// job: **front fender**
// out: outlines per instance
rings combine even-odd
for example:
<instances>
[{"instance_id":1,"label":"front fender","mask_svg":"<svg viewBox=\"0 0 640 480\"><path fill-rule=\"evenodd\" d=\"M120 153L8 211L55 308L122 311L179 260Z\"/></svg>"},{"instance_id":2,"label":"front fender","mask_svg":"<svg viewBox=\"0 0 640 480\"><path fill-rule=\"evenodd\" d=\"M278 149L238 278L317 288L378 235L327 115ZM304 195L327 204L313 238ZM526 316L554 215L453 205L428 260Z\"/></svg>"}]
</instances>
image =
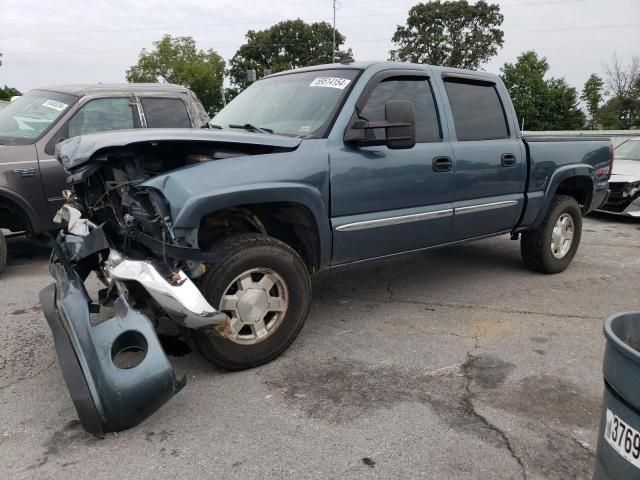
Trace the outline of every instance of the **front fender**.
<instances>
[{"instance_id":1,"label":"front fender","mask_svg":"<svg viewBox=\"0 0 640 480\"><path fill-rule=\"evenodd\" d=\"M305 184L289 182L278 182L237 186L189 196L180 208L173 211L173 225L177 235L185 234L198 227L202 218L206 215L222 209L252 204L264 204L282 202L298 204L310 211L315 221L319 236L320 254L320 267L323 268L329 265L331 257L331 230L329 222L328 211L321 192L315 187Z\"/></svg>"}]
</instances>

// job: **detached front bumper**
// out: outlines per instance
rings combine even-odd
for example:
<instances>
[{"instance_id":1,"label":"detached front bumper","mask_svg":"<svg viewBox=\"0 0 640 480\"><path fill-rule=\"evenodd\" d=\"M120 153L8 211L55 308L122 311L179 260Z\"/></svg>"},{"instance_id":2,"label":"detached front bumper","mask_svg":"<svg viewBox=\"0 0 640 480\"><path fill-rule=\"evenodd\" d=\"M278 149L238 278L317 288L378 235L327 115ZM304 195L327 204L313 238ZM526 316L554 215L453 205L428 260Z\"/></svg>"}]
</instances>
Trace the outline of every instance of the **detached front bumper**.
<instances>
[{"instance_id":1,"label":"detached front bumper","mask_svg":"<svg viewBox=\"0 0 640 480\"><path fill-rule=\"evenodd\" d=\"M52 330L59 363L83 428L94 435L101 436L108 432L119 431L135 426L158 409L184 387L186 380L176 380L176 375L163 350L150 318L130 306L120 287L109 311L105 308L98 317L101 307L93 302L85 287L81 272L87 271L86 262L92 264L97 255L108 257L104 271L108 282L137 281L162 308L166 308L166 313L177 321L192 328L224 324L227 316L211 308L190 280L181 272L175 272L171 281L164 278L150 262L131 260L110 249L101 229L97 228L84 237L61 234L55 242L50 267L55 282L40 292L40 299L44 314Z\"/></svg>"}]
</instances>

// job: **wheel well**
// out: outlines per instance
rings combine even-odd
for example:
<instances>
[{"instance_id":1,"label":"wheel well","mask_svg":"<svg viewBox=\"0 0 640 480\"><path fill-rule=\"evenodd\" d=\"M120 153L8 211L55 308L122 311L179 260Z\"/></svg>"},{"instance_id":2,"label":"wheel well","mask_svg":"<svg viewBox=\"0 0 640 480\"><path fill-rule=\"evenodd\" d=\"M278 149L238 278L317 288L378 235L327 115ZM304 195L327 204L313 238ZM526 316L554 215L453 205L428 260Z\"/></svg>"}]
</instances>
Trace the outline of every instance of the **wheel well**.
<instances>
[{"instance_id":1,"label":"wheel well","mask_svg":"<svg viewBox=\"0 0 640 480\"><path fill-rule=\"evenodd\" d=\"M201 220L198 232L198 244L202 250L208 250L215 244L228 237L236 234L249 232L262 233L278 239L287 244L299 254L311 273L317 272L320 264L320 250L318 229L312 213L304 206L296 203L282 202L275 203L255 204L244 205L220 210L205 216Z\"/></svg>"},{"instance_id":2,"label":"wheel well","mask_svg":"<svg viewBox=\"0 0 640 480\"><path fill-rule=\"evenodd\" d=\"M593 185L591 178L584 176L577 176L568 178L561 182L556 191L556 194L568 195L576 199L576 200L581 206L583 211L587 208L591 200Z\"/></svg>"},{"instance_id":3,"label":"wheel well","mask_svg":"<svg viewBox=\"0 0 640 480\"><path fill-rule=\"evenodd\" d=\"M30 219L26 211L15 202L5 197L0 197L0 227L8 229L12 231L23 231L32 232L32 227Z\"/></svg>"}]
</instances>

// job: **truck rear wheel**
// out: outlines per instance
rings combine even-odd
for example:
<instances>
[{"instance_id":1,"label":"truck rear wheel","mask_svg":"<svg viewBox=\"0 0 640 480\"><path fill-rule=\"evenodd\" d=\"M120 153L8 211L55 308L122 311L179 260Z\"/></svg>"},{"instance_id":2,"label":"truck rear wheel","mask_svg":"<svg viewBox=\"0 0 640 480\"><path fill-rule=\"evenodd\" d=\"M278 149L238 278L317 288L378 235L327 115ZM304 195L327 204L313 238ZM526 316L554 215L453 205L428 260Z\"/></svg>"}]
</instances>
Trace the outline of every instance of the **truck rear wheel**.
<instances>
[{"instance_id":1,"label":"truck rear wheel","mask_svg":"<svg viewBox=\"0 0 640 480\"><path fill-rule=\"evenodd\" d=\"M555 195L542 223L538 228L523 233L521 241L521 255L526 266L535 271L552 274L561 272L569 266L575 255L581 239L582 223L582 213L579 205L573 197L562 195Z\"/></svg>"},{"instance_id":2,"label":"truck rear wheel","mask_svg":"<svg viewBox=\"0 0 640 480\"><path fill-rule=\"evenodd\" d=\"M269 362L285 351L298 335L307 316L310 303L311 285L308 272L303 261L296 252L283 242L265 235L250 233L227 238L212 248L222 259L205 274L199 283L201 291L210 304L229 316L230 321L221 335L213 329L193 330L189 334L195 347L205 358L217 366L230 370L239 370L253 367Z\"/></svg>"},{"instance_id":3,"label":"truck rear wheel","mask_svg":"<svg viewBox=\"0 0 640 480\"><path fill-rule=\"evenodd\" d=\"M4 271L7 261L7 252L8 250L6 240L1 230L0 231L0 272Z\"/></svg>"}]
</instances>

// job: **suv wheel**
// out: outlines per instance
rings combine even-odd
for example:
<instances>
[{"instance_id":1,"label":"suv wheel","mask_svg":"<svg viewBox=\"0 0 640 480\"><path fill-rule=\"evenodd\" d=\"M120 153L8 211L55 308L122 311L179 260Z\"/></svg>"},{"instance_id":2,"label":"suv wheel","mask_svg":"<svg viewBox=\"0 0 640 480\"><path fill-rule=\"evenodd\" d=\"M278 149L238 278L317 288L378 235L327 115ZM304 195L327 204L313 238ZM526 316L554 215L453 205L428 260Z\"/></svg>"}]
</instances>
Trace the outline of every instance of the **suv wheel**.
<instances>
[{"instance_id":1,"label":"suv wheel","mask_svg":"<svg viewBox=\"0 0 640 480\"><path fill-rule=\"evenodd\" d=\"M581 238L582 224L582 213L579 205L573 197L562 195L555 195L542 223L537 229L523 233L521 243L521 255L526 266L532 270L544 273L558 273L566 269L574 258Z\"/></svg>"},{"instance_id":2,"label":"suv wheel","mask_svg":"<svg viewBox=\"0 0 640 480\"><path fill-rule=\"evenodd\" d=\"M229 316L230 320L224 338L212 329L192 330L190 335L195 347L207 360L220 367L230 370L238 370L254 367L270 361L286 350L301 330L309 309L311 290L310 278L304 263L297 253L283 242L261 234L244 234L225 239L212 249L220 255L221 261L207 272L199 283L201 291L210 304Z\"/></svg>"}]
</instances>

